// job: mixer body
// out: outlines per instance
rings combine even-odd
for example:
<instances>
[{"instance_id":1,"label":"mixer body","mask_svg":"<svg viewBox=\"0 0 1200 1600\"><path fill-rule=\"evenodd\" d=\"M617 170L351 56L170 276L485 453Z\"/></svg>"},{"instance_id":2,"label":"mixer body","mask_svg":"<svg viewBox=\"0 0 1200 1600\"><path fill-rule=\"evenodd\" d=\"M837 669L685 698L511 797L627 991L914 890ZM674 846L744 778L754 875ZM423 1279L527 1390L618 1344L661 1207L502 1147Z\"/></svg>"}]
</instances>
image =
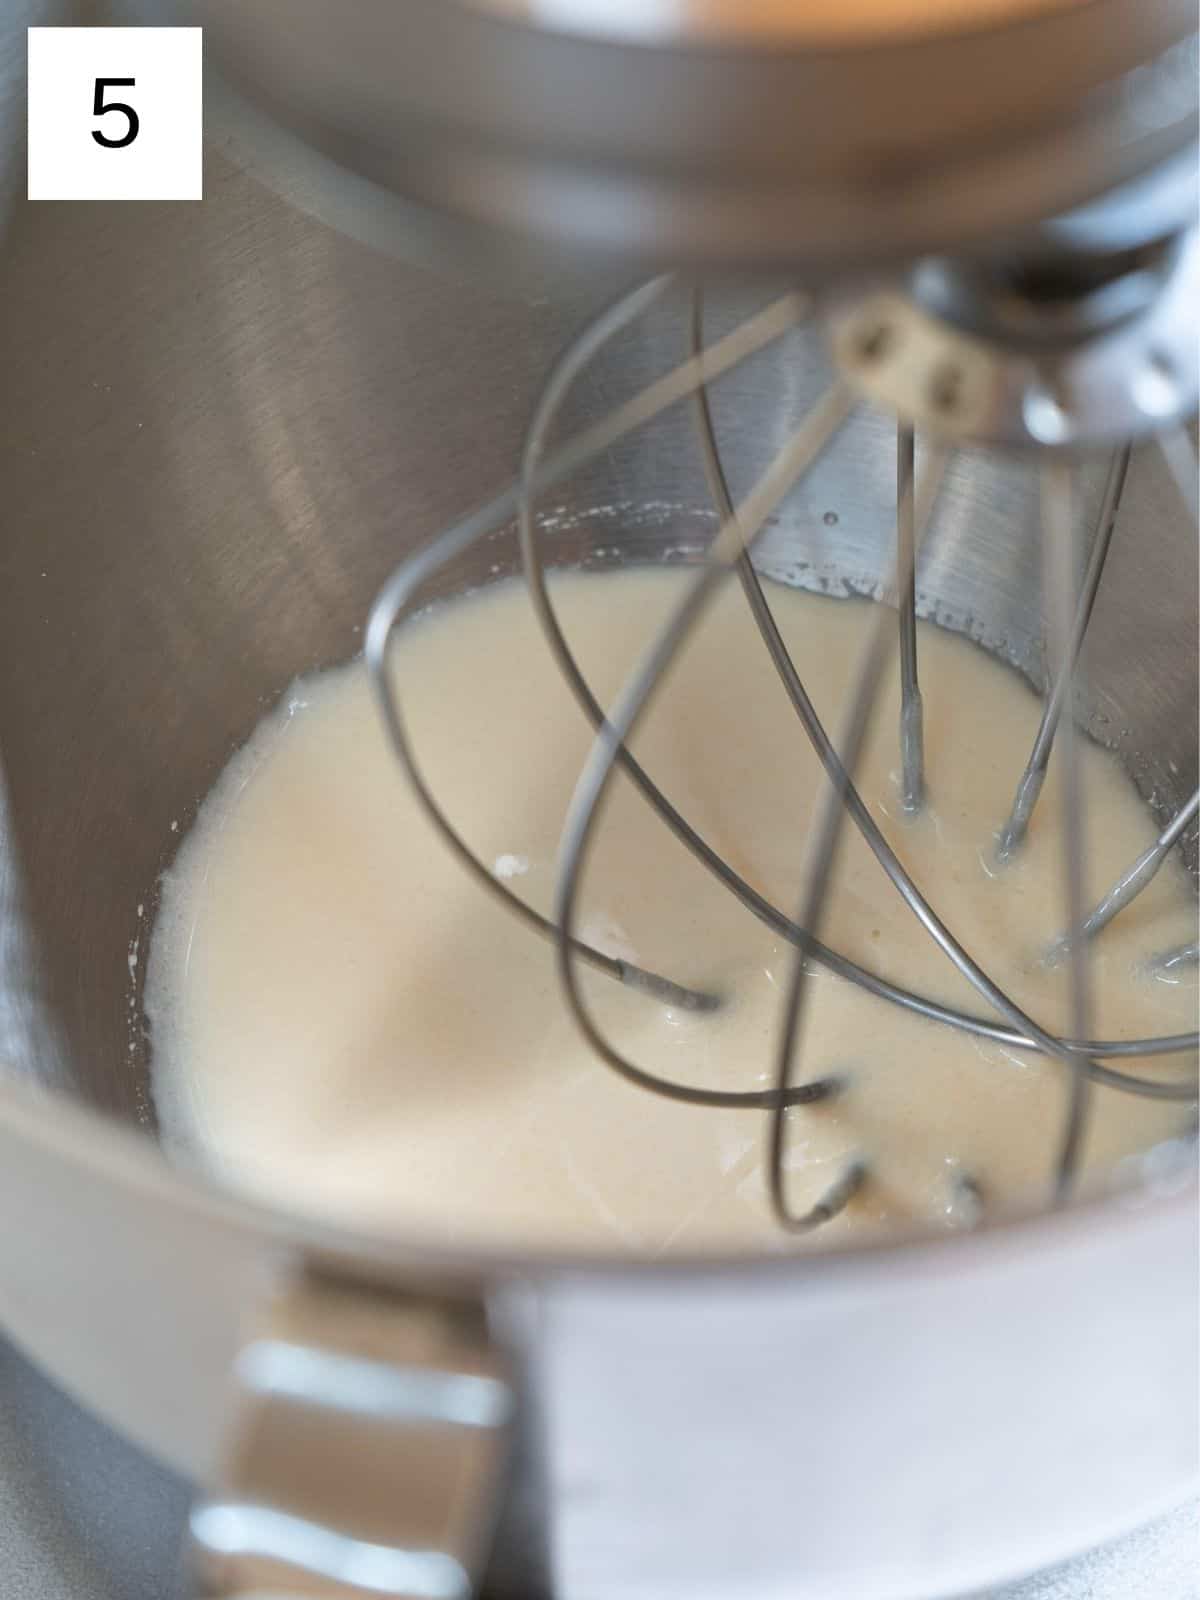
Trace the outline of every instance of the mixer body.
<instances>
[{"instance_id":1,"label":"mixer body","mask_svg":"<svg viewBox=\"0 0 1200 1600\"><path fill-rule=\"evenodd\" d=\"M657 261L799 266L810 276L900 260L931 250L979 247L1135 179L1195 141L1196 71L1193 11L1176 0L997 0L985 6L776 5L746 6L738 0L688 0L668 6L525 5L522 0L344 0L335 10L320 0L169 0L175 16L205 25L207 54L256 102L342 165L445 213L504 228L511 244ZM162 13L162 0L126 0L144 12Z\"/></svg>"},{"instance_id":2,"label":"mixer body","mask_svg":"<svg viewBox=\"0 0 1200 1600\"><path fill-rule=\"evenodd\" d=\"M1130 1525L1186 1494L1196 1481L1197 1222L1192 1192L1091 1203L962 1239L935 1239L835 1258L662 1266L467 1258L432 1240L346 1236L263 1210L166 1161L156 1146L144 1040L130 1022L129 959L144 950L156 879L209 784L292 676L354 655L372 596L399 556L508 477L537 384L561 342L600 298L595 282L545 274L535 295L435 274L380 245L418 236L381 195L331 229L238 168L267 161L247 119L217 137L202 207L9 207L4 219L0 350L6 370L6 531L0 547L0 1296L5 1327L75 1394L202 1485L220 1475L236 1400L228 1377L254 1310L298 1270L387 1292L484 1307L491 1336L516 1362L524 1419L491 1574L496 1593L575 1597L773 1595L926 1600L1030 1569ZM1195 786L1196 542L1160 460L1152 450L1136 455L1088 645L1087 722L1118 749L1147 800L1166 818ZM958 554L919 573L921 611L975 636L1042 683L1034 476L981 454L956 460L937 513ZM629 562L699 553L712 528L687 418L670 416L578 475L548 558L572 565L616 544ZM784 506L758 553L766 571L835 592L879 585L895 491L888 424L863 415ZM714 397L730 472L740 482L761 472L784 430L828 381L820 349L808 343L746 365ZM574 398L580 422L671 365L684 350L683 314L667 311L615 344ZM512 531L501 531L448 572L447 593L517 568ZM289 194L318 209L333 189L319 161L276 143ZM396 1436L397 1492L422 1468L402 1430ZM743 302L733 286L713 302L717 323ZM1082 483L1093 512L1104 478L1100 465Z\"/></svg>"}]
</instances>

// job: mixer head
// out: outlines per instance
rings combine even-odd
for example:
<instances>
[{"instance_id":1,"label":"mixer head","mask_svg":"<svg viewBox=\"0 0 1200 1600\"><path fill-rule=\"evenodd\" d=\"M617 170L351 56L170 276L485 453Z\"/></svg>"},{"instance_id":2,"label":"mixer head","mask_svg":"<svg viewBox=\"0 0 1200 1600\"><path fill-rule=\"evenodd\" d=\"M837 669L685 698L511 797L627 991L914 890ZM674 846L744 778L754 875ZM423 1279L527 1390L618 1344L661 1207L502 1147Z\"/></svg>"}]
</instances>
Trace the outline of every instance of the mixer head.
<instances>
[{"instance_id":1,"label":"mixer head","mask_svg":"<svg viewBox=\"0 0 1200 1600\"><path fill-rule=\"evenodd\" d=\"M904 9L874 0L836 7L698 0L611 6L580 0L475 0L471 5L360 0L339 9L336 40L320 0L208 1L201 9L211 46L287 123L380 183L547 246L684 266L693 284L692 352L679 366L584 432L551 445L569 390L599 351L664 295L670 280L656 277L618 300L578 337L550 375L527 431L517 482L401 566L373 609L365 649L392 743L427 813L479 884L556 945L563 999L600 1057L639 1087L689 1103L761 1107L770 1114L771 1197L781 1225L802 1232L838 1213L870 1178L870 1152L854 1157L814 1206L797 1215L786 1196L784 1152L789 1107L818 1107L840 1088L818 1065L796 1082L809 973L819 965L895 1004L971 1034L1055 1057L1069 1086L1053 1192L1065 1199L1076 1178L1089 1097L1096 1089L1192 1102L1195 1076L1162 1081L1122 1069L1121 1058L1194 1051L1196 1035L1121 1041L1091 1037L1089 945L1155 873L1196 817L1194 796L1094 909L1085 904L1086 802L1076 750L1073 681L1112 538L1133 442L1153 434L1194 514L1197 458L1182 422L1197 406L1200 262L1197 234L1195 17L1181 6L1103 0L934 0ZM916 631L918 551L950 451L966 444L1035 451L1040 484L1047 693L1041 726L994 845L1001 864L1020 852L1054 748L1062 764L1063 936L1047 957L1070 964L1071 1026L1063 1037L1026 1014L957 938L901 862L854 785L856 767L894 634L902 663L898 741L903 809L921 811L927 785ZM443 813L412 750L388 658L393 629L438 574L476 541L515 519L528 588L552 654L596 735L564 827L555 915L546 918L495 878ZM626 1057L601 1030L578 983L581 961L673 1005L712 1009L721 997L606 955L578 935L578 889L608 787L620 771L703 866L795 952L771 1088L731 1094L670 1081ZM736 576L796 716L827 776L801 905L788 912L751 885L674 807L632 755L629 742L670 665L728 577ZM665 408L690 399L718 529L668 624L606 713L579 668L553 608L534 501ZM863 403L882 408L896 420L895 560L838 737L823 726L779 631L751 555L772 514ZM920 925L976 991L986 1011L967 1014L895 985L821 941L840 838L852 823ZM836 377L754 487L734 505L707 396L708 385L803 321L823 334ZM704 278L728 267L785 269L801 287L711 345L704 338ZM1085 563L1081 560L1073 456L1098 447L1112 452L1108 483ZM987 1201L969 1173L962 1186L974 1213ZM1195 961L1192 946L1158 955L1163 964Z\"/></svg>"},{"instance_id":2,"label":"mixer head","mask_svg":"<svg viewBox=\"0 0 1200 1600\"><path fill-rule=\"evenodd\" d=\"M1177 0L844 0L834 7L809 0L444 0L255 0L189 0L184 8L205 24L206 50L245 91L341 164L443 212L480 221L557 254L571 250L663 266L785 267L812 282L906 263L917 257L1045 246L1044 221L1083 206L1068 228L1074 240L1168 227L1189 175L1150 179L1195 144L1195 14Z\"/></svg>"},{"instance_id":3,"label":"mixer head","mask_svg":"<svg viewBox=\"0 0 1200 1600\"><path fill-rule=\"evenodd\" d=\"M835 357L852 387L911 426L952 440L1038 447L1112 445L1156 431L1196 410L1200 246L1197 242L1197 41L1195 11L1172 0L850 0L835 7L778 0L658 0L616 5L576 0L349 0L333 14L323 0L191 0L229 77L338 162L458 220L487 225L483 241L454 228L447 247L493 271L498 236L550 259L617 260L705 275L781 268L814 294Z\"/></svg>"}]
</instances>

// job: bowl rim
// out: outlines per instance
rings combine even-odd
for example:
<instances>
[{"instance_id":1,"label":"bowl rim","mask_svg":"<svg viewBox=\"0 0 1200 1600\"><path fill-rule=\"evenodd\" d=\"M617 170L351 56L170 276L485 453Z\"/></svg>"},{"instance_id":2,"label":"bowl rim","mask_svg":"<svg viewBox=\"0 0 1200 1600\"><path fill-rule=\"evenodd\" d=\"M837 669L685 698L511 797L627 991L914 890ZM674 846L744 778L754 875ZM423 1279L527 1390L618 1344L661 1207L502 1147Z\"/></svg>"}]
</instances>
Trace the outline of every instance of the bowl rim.
<instances>
[{"instance_id":1,"label":"bowl rim","mask_svg":"<svg viewBox=\"0 0 1200 1600\"><path fill-rule=\"evenodd\" d=\"M1157 1190L1134 1184L1081 1197L1059 1209L1033 1208L983 1224L968 1234L913 1228L839 1248L804 1251L764 1248L689 1253L654 1258L603 1250L505 1247L440 1240L422 1231L357 1226L291 1208L224 1183L199 1168L172 1161L150 1136L45 1085L35 1089L0 1072L0 1128L34 1149L160 1207L181 1209L200 1219L258 1236L263 1245L292 1247L352 1275L399 1280L413 1276L466 1290L512 1282L572 1278L637 1287L710 1279L809 1280L829 1285L866 1276L883 1283L896 1275L986 1272L1011 1256L1011 1244L1045 1253L1083 1242L1099 1228L1141 1232L1156 1223L1164 1231L1200 1221L1200 1162Z\"/></svg>"}]
</instances>

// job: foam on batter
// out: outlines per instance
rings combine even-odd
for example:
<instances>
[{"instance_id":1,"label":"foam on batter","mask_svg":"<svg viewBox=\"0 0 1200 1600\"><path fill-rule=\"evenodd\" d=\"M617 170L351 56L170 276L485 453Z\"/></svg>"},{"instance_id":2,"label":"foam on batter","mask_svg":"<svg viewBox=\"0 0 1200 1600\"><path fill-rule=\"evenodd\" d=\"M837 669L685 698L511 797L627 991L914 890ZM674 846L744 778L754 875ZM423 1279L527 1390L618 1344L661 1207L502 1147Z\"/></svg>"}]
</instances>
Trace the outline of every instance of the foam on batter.
<instances>
[{"instance_id":1,"label":"foam on batter","mask_svg":"<svg viewBox=\"0 0 1200 1600\"><path fill-rule=\"evenodd\" d=\"M661 1251L786 1245L767 1207L763 1113L693 1108L653 1097L615 1076L586 1046L560 1002L552 948L479 892L418 809L388 748L361 662L296 683L232 761L206 801L163 883L147 978L156 1103L168 1144L238 1186L317 1214L465 1242ZM974 1176L993 1206L1047 1196L1067 1098L1062 1065L907 1015L821 969L815 970L796 1080L837 1072L847 1084L838 1100L791 1111L788 1168L794 1206L804 1208L858 1152L870 1162L870 1180L846 1212L813 1237L824 1244L885 1225L960 1223L962 1173ZM1065 977L1041 959L1063 919L1055 762L1021 858L1000 872L992 848L1037 725L1040 703L1020 678L967 641L925 624L919 629L930 805L915 822L899 813L895 672L887 682L864 758L859 787L897 850L954 931L1027 1011L1052 1028L1065 1022ZM393 652L416 751L456 826L506 885L550 912L559 829L591 735L547 652L521 585L505 582L406 626ZM622 1050L647 1068L692 1083L743 1089L769 1083L792 951L716 884L620 777L609 798L582 892L581 936L688 984L716 986L729 1001L712 1017L681 1013L585 971L587 1001ZM732 584L677 664L635 743L642 762L681 811L745 877L791 915L797 905L820 770ZM1195 938L1194 897L1174 861L1095 945L1094 1035L1121 1038L1190 1030L1197 1024L1195 968L1160 983L1145 973L1146 955ZM847 829L824 940L891 979L973 1012L987 1009L916 924L853 829ZM557 576L552 587L569 638L602 701L610 701L678 591L678 574L649 571ZM768 594L803 678L833 731L870 608L771 586ZM1112 755L1086 745L1091 890L1098 894L1153 837L1153 822ZM1088 1181L1182 1127L1181 1108L1096 1089L1085 1143ZM1195 1063L1180 1056L1118 1064L1143 1074L1179 1078Z\"/></svg>"}]
</instances>

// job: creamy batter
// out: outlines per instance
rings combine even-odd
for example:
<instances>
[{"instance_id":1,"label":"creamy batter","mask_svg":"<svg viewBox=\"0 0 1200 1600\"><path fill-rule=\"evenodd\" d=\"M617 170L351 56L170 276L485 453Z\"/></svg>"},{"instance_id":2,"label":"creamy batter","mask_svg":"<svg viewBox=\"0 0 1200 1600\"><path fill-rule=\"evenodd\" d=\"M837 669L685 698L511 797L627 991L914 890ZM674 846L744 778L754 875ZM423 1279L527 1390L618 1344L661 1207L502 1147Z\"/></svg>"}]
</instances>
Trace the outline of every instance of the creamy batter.
<instances>
[{"instance_id":1,"label":"creamy batter","mask_svg":"<svg viewBox=\"0 0 1200 1600\"><path fill-rule=\"evenodd\" d=\"M466 1242L613 1248L643 1253L786 1245L767 1207L763 1112L683 1107L630 1086L592 1055L560 1003L551 945L516 922L463 872L418 809L388 747L361 662L295 684L231 764L203 806L163 885L147 983L157 1106L169 1144L199 1157L235 1184L318 1214ZM926 1022L817 970L795 1079L837 1073L847 1084L839 1099L790 1112L789 1180L796 1209L811 1204L855 1153L870 1161L870 1180L846 1212L812 1237L823 1244L882 1226L962 1222L961 1174L971 1174L994 1205L1046 1198L1066 1100L1062 1066ZM900 855L957 934L1029 1013L1055 1028L1065 1023L1065 977L1041 959L1063 919L1054 764L1022 856L1001 872L992 851L1038 721L1040 703L1018 676L966 641L924 624L920 632L929 807L913 822L899 812L895 674L886 684L859 785ZM522 586L507 582L408 624L393 654L421 765L460 830L493 871L543 911L551 911L559 830L591 733L550 659ZM664 1076L741 1089L768 1083L792 953L719 886L618 777L583 886L580 934L611 952L729 997L716 1015L683 1014L585 971L588 1002L627 1056ZM634 746L661 788L741 874L794 914L820 771L732 583L678 662ZM1183 870L1173 862L1094 946L1094 1036L1126 1038L1195 1028L1195 970L1168 984L1146 975L1145 956L1195 938L1195 905ZM985 1009L905 908L849 826L823 938L888 978L974 1012ZM610 701L677 593L678 574L646 571L553 580L566 633L602 701ZM870 607L771 587L776 616L826 726L835 731ZM1090 886L1097 895L1153 836L1152 820L1112 756L1089 744L1082 750L1090 808ZM1087 1180L1181 1129L1181 1108L1096 1089L1086 1143ZM1191 1056L1117 1064L1174 1079L1194 1068Z\"/></svg>"}]
</instances>

